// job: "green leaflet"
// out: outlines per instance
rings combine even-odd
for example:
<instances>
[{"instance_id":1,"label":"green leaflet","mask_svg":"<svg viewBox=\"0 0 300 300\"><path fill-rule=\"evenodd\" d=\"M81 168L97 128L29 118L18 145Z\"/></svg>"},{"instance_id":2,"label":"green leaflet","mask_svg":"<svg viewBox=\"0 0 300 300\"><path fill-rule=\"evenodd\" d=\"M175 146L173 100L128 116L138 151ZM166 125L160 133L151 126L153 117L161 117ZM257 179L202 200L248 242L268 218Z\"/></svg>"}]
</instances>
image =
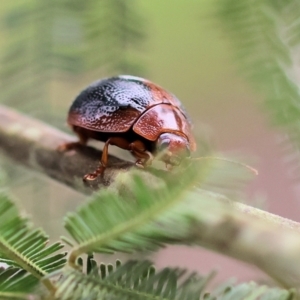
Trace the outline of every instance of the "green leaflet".
<instances>
[{"instance_id":1,"label":"green leaflet","mask_svg":"<svg viewBox=\"0 0 300 300\"><path fill-rule=\"evenodd\" d=\"M29 283L35 282L32 276L39 279L48 274L48 273L61 268L64 266L66 253L55 254L64 246L58 242L47 247L48 238L42 230L38 229L31 229L27 220L27 219L20 217L16 207L6 194L0 191L0 261L15 267L9 271L2 273L2 280L8 273L6 272L17 271L19 268L19 274L23 274L24 270L30 273L32 275L28 276L24 273L22 280ZM6 287L9 286L9 280L14 280L14 278L7 277L7 283ZM0 292L1 290L1 280L0 282ZM14 292L19 292L15 288ZM23 287L26 287L25 282Z\"/></svg>"},{"instance_id":2,"label":"green leaflet","mask_svg":"<svg viewBox=\"0 0 300 300\"><path fill-rule=\"evenodd\" d=\"M189 196L189 187L201 184L213 173L219 172L215 166L216 161L208 160L200 163L195 162L190 163L178 172L178 177L171 175L170 184L160 188L154 188L139 177L127 173L127 179L131 178L131 184L127 187L130 191L120 196L111 190L103 190L97 193L88 201L78 208L77 212L67 214L65 221L65 227L78 245L74 246L69 257L70 264L74 266L77 257L82 253L97 252L103 252L110 253L115 251L130 252L145 250L155 250L167 243L179 243L188 244L194 241L192 235L196 222L200 224L204 217L211 217L207 214L203 215L212 201L204 201L198 197L207 198L208 195ZM223 176L228 173L230 178L229 169L223 171ZM119 181L127 181L123 179Z\"/></svg>"},{"instance_id":3,"label":"green leaflet","mask_svg":"<svg viewBox=\"0 0 300 300\"><path fill-rule=\"evenodd\" d=\"M125 300L145 300L150 299L163 300L197 300L201 299L210 300L253 300L257 299L264 300L292 300L294 295L292 291L276 288L270 288L266 286L260 286L254 283L246 283L235 286L231 283L226 283L216 287L208 289L207 286L212 280L214 273L204 276L194 273L188 273L187 270L176 268L165 268L157 272L149 261L129 261L122 266L118 262L116 267L102 264L98 267L94 263L94 268L87 274L80 273L79 271L68 269L64 270L61 278L57 283L58 288L55 295L61 300L68 299L80 300L87 299L116 300L120 299Z\"/></svg>"},{"instance_id":4,"label":"green leaflet","mask_svg":"<svg viewBox=\"0 0 300 300\"><path fill-rule=\"evenodd\" d=\"M74 213L67 214L65 221L65 227L78 244L73 248L69 257L69 262L74 265L78 254L90 252L111 252L115 251L132 252L138 250L154 250L165 243L180 242L189 236L188 231L192 225L194 216L199 210L192 205L198 201L193 197L184 198L183 194L186 193L188 186L194 185L210 169L203 163L201 171L198 171L196 166L190 166L187 174L183 176L182 173L176 183L166 187L155 189L150 187L138 177L133 176L133 182L130 187L130 191L127 196L119 196L115 192L107 190L100 191Z\"/></svg>"},{"instance_id":5,"label":"green leaflet","mask_svg":"<svg viewBox=\"0 0 300 300\"><path fill-rule=\"evenodd\" d=\"M211 274L203 278L195 273L187 274L187 270L166 268L156 273L151 263L147 261L140 262L136 261L130 261L125 264L114 269L108 266L100 265L99 269L95 268L87 275L74 270L68 269L64 271L61 279L58 283L58 289L56 293L60 300L69 299L84 299L84 297L89 297L89 299L120 299L124 300L137 299L162 299L195 300L199 298L209 280L211 279Z\"/></svg>"},{"instance_id":6,"label":"green leaflet","mask_svg":"<svg viewBox=\"0 0 300 300\"><path fill-rule=\"evenodd\" d=\"M6 296L9 299L15 298L13 299L26 299L28 295L26 294L32 291L36 287L39 282L39 279L26 272L26 271L19 268L9 267L10 268L0 270L0 299L5 299Z\"/></svg>"}]
</instances>

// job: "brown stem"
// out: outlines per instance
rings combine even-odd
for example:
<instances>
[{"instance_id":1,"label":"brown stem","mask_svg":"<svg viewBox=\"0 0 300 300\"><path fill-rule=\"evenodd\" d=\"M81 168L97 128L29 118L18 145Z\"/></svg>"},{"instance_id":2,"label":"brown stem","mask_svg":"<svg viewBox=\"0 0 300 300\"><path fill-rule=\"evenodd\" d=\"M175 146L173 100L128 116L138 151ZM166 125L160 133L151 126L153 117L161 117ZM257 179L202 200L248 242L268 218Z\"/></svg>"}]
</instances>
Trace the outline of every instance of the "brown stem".
<instances>
[{"instance_id":1,"label":"brown stem","mask_svg":"<svg viewBox=\"0 0 300 300\"><path fill-rule=\"evenodd\" d=\"M254 208L243 204L232 202L224 197L217 199L215 195L210 199L209 194L200 190L195 195L203 206L199 211L199 220L192 224L188 235L181 242L189 244L196 244L247 262L257 266L288 287L294 287L299 288L300 276L300 227L299 223ZM41 172L85 194L90 194L97 184L98 187L111 186L117 175L131 168L134 164L109 156L109 164L103 179L99 178L96 182L92 182L93 186L85 186L82 180L83 175L93 170L100 157L101 152L89 147L83 147L62 154L56 150L59 145L76 139L39 121L27 117L8 108L0 106L0 149L9 157L15 160L17 164L22 164ZM144 175L148 178L154 175L145 170ZM157 176L158 182L164 182Z\"/></svg>"},{"instance_id":2,"label":"brown stem","mask_svg":"<svg viewBox=\"0 0 300 300\"><path fill-rule=\"evenodd\" d=\"M101 152L93 148L84 146L80 146L74 150L63 152L57 151L58 146L64 143L78 140L75 136L73 137L54 128L40 121L33 119L4 106L0 106L0 150L19 164L22 164L42 173L83 193L89 194L96 188L100 188L104 186L109 186L114 180L116 175L131 168L135 164L121 160L113 156L109 156L109 164L106 170L103 178L99 178L92 182L84 183L82 179L84 175L94 170L101 156Z\"/></svg>"}]
</instances>

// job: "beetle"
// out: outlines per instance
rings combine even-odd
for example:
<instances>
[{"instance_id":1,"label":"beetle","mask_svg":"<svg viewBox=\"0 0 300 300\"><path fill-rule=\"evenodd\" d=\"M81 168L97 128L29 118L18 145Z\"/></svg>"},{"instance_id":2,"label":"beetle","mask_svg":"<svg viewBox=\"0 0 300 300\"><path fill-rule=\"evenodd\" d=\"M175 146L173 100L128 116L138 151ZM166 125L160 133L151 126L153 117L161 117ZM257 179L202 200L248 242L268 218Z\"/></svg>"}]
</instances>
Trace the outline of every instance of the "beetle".
<instances>
[{"instance_id":1,"label":"beetle","mask_svg":"<svg viewBox=\"0 0 300 300\"><path fill-rule=\"evenodd\" d=\"M79 144L86 145L90 138L105 142L99 166L95 171L84 176L82 180L93 180L103 173L107 166L109 145L114 145L131 152L136 159L136 165L142 167L150 165L154 155L160 154L159 159L165 162L167 166L176 166L185 158L190 156L190 152L196 150L196 143L191 130L191 123L180 101L172 94L150 81L143 78L127 75L122 75L99 80L91 84L76 97L69 110L67 121L79 138L79 142L63 144L59 150L68 150Z\"/></svg>"}]
</instances>

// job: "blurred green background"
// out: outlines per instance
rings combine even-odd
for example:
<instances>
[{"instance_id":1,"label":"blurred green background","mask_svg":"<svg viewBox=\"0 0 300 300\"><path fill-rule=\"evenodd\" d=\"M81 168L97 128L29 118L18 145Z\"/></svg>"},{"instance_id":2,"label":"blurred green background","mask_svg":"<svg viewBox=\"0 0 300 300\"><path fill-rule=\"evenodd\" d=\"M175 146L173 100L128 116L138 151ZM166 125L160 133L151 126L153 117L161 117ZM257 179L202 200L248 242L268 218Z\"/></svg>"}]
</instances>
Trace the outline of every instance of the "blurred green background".
<instances>
[{"instance_id":1,"label":"blurred green background","mask_svg":"<svg viewBox=\"0 0 300 300\"><path fill-rule=\"evenodd\" d=\"M260 106L261 99L238 74L232 49L215 15L216 3L210 0L187 1L173 0L154 0L124 1L120 0L84 1L15 0L1 2L0 16L1 22L0 40L1 70L1 102L70 132L65 121L69 105L77 94L87 85L98 78L127 73L146 77L175 94L183 103L193 121L195 135L198 140L209 139L215 150L226 155L240 155L251 158L250 163L259 170L259 175L246 189L248 199L257 199L257 195L266 200L262 206L270 211L300 221L297 187L291 184L278 141L279 132L269 126L269 122ZM74 209L85 197L47 178L20 167L2 157L2 164L7 172L7 183L18 202L33 218L35 223L43 227L54 238L58 238L63 232L60 220L66 211ZM183 266L203 272L218 268L220 279L234 275L240 280L265 277L254 268L204 250L181 247L170 247L152 256L159 266ZM200 145L197 156L203 152ZM114 149L113 153L125 154ZM255 206L258 200L251 200Z\"/></svg>"}]
</instances>

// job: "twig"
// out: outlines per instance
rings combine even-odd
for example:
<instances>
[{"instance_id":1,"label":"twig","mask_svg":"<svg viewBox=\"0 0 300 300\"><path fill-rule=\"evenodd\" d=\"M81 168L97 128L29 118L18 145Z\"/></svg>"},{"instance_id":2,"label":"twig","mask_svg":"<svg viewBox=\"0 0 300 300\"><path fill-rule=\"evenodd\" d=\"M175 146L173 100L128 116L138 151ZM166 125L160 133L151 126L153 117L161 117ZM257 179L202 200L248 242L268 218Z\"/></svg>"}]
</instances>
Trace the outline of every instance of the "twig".
<instances>
[{"instance_id":1,"label":"twig","mask_svg":"<svg viewBox=\"0 0 300 300\"><path fill-rule=\"evenodd\" d=\"M268 213L240 203L232 203L227 199L223 197L216 197L216 195L209 192L198 190L196 194L191 194L191 197L198 197L200 203L197 212L198 220L193 223L188 231L189 235L184 243L193 243L254 265L268 274L286 288L295 288L300 292L300 232L299 223Z\"/></svg>"},{"instance_id":2,"label":"twig","mask_svg":"<svg viewBox=\"0 0 300 300\"><path fill-rule=\"evenodd\" d=\"M199 213L200 224L191 224L190 234L184 242L189 243L195 243L205 247L255 265L260 268L287 287L300 287L300 224L295 222L240 203L233 202L224 197L216 198L215 193L211 198L207 192L199 190L195 192L204 206ZM101 152L89 147L82 147L70 152L61 153L56 150L59 145L76 139L39 121L27 117L8 108L0 106L0 148L5 154L19 163L41 172L85 194L91 193L95 187L111 186L117 175L130 169L134 164L126 162L112 156L109 157L110 166L106 170L104 178L87 187L82 181L82 175L95 169L95 164L99 159ZM161 173L157 176L149 172L144 172L144 176L164 182L160 179ZM211 205L215 201L216 205Z\"/></svg>"},{"instance_id":3,"label":"twig","mask_svg":"<svg viewBox=\"0 0 300 300\"><path fill-rule=\"evenodd\" d=\"M15 160L18 164L22 164L51 177L85 194L90 194L96 188L100 188L104 186L109 186L114 180L116 175L131 168L134 164L119 159L113 156L109 156L109 166L106 171L103 178L91 182L87 185L83 183L82 179L83 175L94 170L101 156L101 152L91 147L79 147L74 150L62 153L57 151L57 147L63 143L76 140L75 136L73 137L54 128L40 121L28 117L4 106L0 106L0 148L6 155Z\"/></svg>"}]
</instances>

